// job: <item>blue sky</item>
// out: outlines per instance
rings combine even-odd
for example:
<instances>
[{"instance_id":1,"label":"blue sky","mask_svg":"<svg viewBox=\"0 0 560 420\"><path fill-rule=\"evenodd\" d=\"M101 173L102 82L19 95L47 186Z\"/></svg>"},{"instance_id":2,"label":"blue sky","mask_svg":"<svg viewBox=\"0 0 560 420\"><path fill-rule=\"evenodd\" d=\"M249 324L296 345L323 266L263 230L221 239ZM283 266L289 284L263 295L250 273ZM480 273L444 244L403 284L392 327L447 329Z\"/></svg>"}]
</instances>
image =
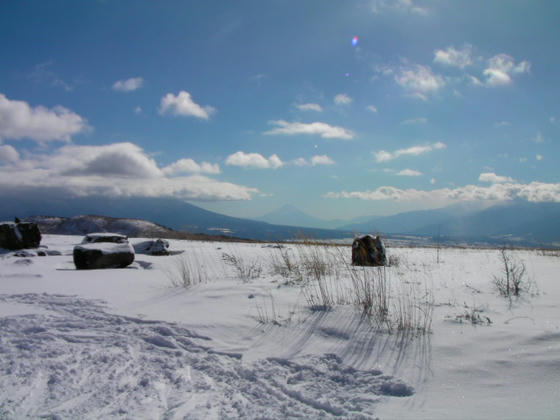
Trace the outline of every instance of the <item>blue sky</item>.
<instances>
[{"instance_id":1,"label":"blue sky","mask_svg":"<svg viewBox=\"0 0 560 420\"><path fill-rule=\"evenodd\" d=\"M258 216L288 203L320 218L341 218L386 214L469 201L485 203L507 200L560 201L559 143L560 5L557 1L381 1L104 1L2 1L0 12L0 192L30 194L37 188L65 198L85 195L175 197L221 213L247 217Z\"/></svg>"}]
</instances>

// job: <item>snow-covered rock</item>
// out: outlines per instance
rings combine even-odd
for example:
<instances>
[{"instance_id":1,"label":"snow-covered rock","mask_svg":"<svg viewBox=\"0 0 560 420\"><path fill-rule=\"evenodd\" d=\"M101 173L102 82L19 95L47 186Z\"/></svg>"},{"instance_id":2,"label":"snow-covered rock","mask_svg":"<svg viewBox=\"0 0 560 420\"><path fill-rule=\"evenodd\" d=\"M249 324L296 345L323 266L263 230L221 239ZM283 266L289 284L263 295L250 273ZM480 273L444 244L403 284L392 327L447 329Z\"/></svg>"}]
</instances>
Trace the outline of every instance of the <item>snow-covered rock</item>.
<instances>
[{"instance_id":1,"label":"snow-covered rock","mask_svg":"<svg viewBox=\"0 0 560 420\"><path fill-rule=\"evenodd\" d=\"M41 239L41 234L37 224L25 222L16 223L12 222L2 222L0 225L0 248L12 250L27 248L36 248L39 246Z\"/></svg>"},{"instance_id":2,"label":"snow-covered rock","mask_svg":"<svg viewBox=\"0 0 560 420\"><path fill-rule=\"evenodd\" d=\"M128 239L125 235L114 233L110 233L100 232L98 233L91 233L86 235L83 240L81 244L98 243L128 243Z\"/></svg>"},{"instance_id":3,"label":"snow-covered rock","mask_svg":"<svg viewBox=\"0 0 560 420\"><path fill-rule=\"evenodd\" d=\"M115 268L124 268L131 264L134 260L135 254L132 245L127 241L118 243L112 242L97 242L85 243L75 246L73 252L74 263L77 269L92 269Z\"/></svg>"},{"instance_id":4,"label":"snow-covered rock","mask_svg":"<svg viewBox=\"0 0 560 420\"><path fill-rule=\"evenodd\" d=\"M160 256L163 255L170 255L169 248L169 241L161 239L157 239L155 240L151 240L138 243L134 245L134 249L136 253Z\"/></svg>"}]
</instances>

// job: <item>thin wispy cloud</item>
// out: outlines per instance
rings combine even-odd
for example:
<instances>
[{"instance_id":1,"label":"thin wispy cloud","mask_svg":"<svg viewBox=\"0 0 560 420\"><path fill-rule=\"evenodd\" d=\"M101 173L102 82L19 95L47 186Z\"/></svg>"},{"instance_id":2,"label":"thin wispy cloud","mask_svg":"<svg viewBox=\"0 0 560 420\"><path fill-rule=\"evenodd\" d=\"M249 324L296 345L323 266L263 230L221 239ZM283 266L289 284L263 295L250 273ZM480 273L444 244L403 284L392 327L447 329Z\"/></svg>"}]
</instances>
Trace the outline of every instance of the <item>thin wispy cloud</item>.
<instances>
[{"instance_id":1,"label":"thin wispy cloud","mask_svg":"<svg viewBox=\"0 0 560 420\"><path fill-rule=\"evenodd\" d=\"M120 80L116 81L112 86L113 90L124 92L129 92L134 91L142 87L144 81L142 77L134 77L128 79Z\"/></svg>"},{"instance_id":2,"label":"thin wispy cloud","mask_svg":"<svg viewBox=\"0 0 560 420\"><path fill-rule=\"evenodd\" d=\"M418 145L407 148L397 150L393 152L390 152L383 150L373 153L376 161L379 162L385 162L396 159L403 156L417 156L431 152L435 150L439 150L443 149L447 147L445 143L441 142L438 142L430 144L422 145Z\"/></svg>"},{"instance_id":3,"label":"thin wispy cloud","mask_svg":"<svg viewBox=\"0 0 560 420\"><path fill-rule=\"evenodd\" d=\"M56 106L50 109L43 106L31 107L27 102L18 100L12 100L0 93L0 139L18 140L26 138L39 142L56 141L64 141L69 142L72 136L85 131L89 129L86 119L66 108L61 106Z\"/></svg>"},{"instance_id":4,"label":"thin wispy cloud","mask_svg":"<svg viewBox=\"0 0 560 420\"><path fill-rule=\"evenodd\" d=\"M416 170L408 169L404 169L396 173L396 175L401 176L405 176L412 177L421 176L424 174L421 172Z\"/></svg>"},{"instance_id":5,"label":"thin wispy cloud","mask_svg":"<svg viewBox=\"0 0 560 420\"><path fill-rule=\"evenodd\" d=\"M419 125L426 124L428 121L428 119L424 117L417 117L419 118L414 118L405 120L400 123L402 125Z\"/></svg>"},{"instance_id":6,"label":"thin wispy cloud","mask_svg":"<svg viewBox=\"0 0 560 420\"><path fill-rule=\"evenodd\" d=\"M349 96L347 94L341 93L342 94L337 94L334 98L334 103L337 105L349 105L351 102L352 104L353 99Z\"/></svg>"},{"instance_id":7,"label":"thin wispy cloud","mask_svg":"<svg viewBox=\"0 0 560 420\"><path fill-rule=\"evenodd\" d=\"M457 67L463 69L473 63L472 52L472 45L465 45L462 49L458 50L451 46L447 47L446 49L442 49L434 51L434 62L445 65L450 66Z\"/></svg>"},{"instance_id":8,"label":"thin wispy cloud","mask_svg":"<svg viewBox=\"0 0 560 420\"><path fill-rule=\"evenodd\" d=\"M216 112L215 108L211 106L202 106L194 102L190 93L186 91L181 91L176 95L168 92L161 100L159 112L163 115L168 114L176 116L180 116L193 117L201 119L208 120L212 114Z\"/></svg>"},{"instance_id":9,"label":"thin wispy cloud","mask_svg":"<svg viewBox=\"0 0 560 420\"><path fill-rule=\"evenodd\" d=\"M371 10L374 14L381 14L388 11L406 13L410 13L416 15L422 16L426 16L430 13L427 8L418 6L413 0L371 0L370 6Z\"/></svg>"},{"instance_id":10,"label":"thin wispy cloud","mask_svg":"<svg viewBox=\"0 0 560 420\"><path fill-rule=\"evenodd\" d=\"M315 103L305 103L303 104L297 104L296 107L298 110L305 111L310 111L321 112L324 110L323 109L319 104Z\"/></svg>"},{"instance_id":11,"label":"thin wispy cloud","mask_svg":"<svg viewBox=\"0 0 560 420\"><path fill-rule=\"evenodd\" d=\"M441 75L433 73L430 67L417 64L412 66L400 68L394 77L395 82L405 90L409 95L423 100L427 100L429 95L431 95L437 92L447 84Z\"/></svg>"},{"instance_id":12,"label":"thin wispy cloud","mask_svg":"<svg viewBox=\"0 0 560 420\"><path fill-rule=\"evenodd\" d=\"M366 107L366 111L367 110L373 113L378 113L378 108L373 105L369 105Z\"/></svg>"},{"instance_id":13,"label":"thin wispy cloud","mask_svg":"<svg viewBox=\"0 0 560 420\"><path fill-rule=\"evenodd\" d=\"M291 136L296 135L316 135L326 139L331 139L350 140L354 138L354 134L352 131L342 127L330 125L322 122L305 123L297 122L290 122L283 120L277 120L268 122L271 125L276 127L263 133L267 135L287 135Z\"/></svg>"}]
</instances>

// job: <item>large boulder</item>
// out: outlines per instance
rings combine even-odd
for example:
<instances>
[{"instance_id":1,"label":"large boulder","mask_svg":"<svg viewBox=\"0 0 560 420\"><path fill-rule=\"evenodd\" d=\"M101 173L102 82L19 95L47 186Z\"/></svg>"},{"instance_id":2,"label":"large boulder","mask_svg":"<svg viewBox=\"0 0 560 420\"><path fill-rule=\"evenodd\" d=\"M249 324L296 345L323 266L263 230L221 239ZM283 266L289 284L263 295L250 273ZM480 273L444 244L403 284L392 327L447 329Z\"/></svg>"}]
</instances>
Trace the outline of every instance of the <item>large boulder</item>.
<instances>
[{"instance_id":1,"label":"large boulder","mask_svg":"<svg viewBox=\"0 0 560 420\"><path fill-rule=\"evenodd\" d=\"M40 245L41 239L41 234L37 224L29 222L21 222L17 223L11 222L2 222L0 225L0 248L11 250L15 250L27 248L36 248Z\"/></svg>"},{"instance_id":2,"label":"large boulder","mask_svg":"<svg viewBox=\"0 0 560 420\"><path fill-rule=\"evenodd\" d=\"M367 235L354 239L352 247L352 264L359 266L383 266L387 265L387 260L385 247L381 238L379 235L375 237Z\"/></svg>"},{"instance_id":3,"label":"large boulder","mask_svg":"<svg viewBox=\"0 0 560 420\"><path fill-rule=\"evenodd\" d=\"M169 241L162 239L157 239L155 240L150 240L138 243L134 245L134 249L136 253L152 255L161 256L168 255L170 254L169 249Z\"/></svg>"},{"instance_id":4,"label":"large boulder","mask_svg":"<svg viewBox=\"0 0 560 420\"><path fill-rule=\"evenodd\" d=\"M114 233L101 232L97 233L91 233L86 235L82 241L82 244L95 243L128 243L128 239L125 235Z\"/></svg>"},{"instance_id":5,"label":"large boulder","mask_svg":"<svg viewBox=\"0 0 560 420\"><path fill-rule=\"evenodd\" d=\"M74 247L73 254L74 263L77 269L93 269L116 268L123 268L128 266L134 261L135 255L134 249L128 241L127 237L123 235L108 233L87 234L81 244Z\"/></svg>"}]
</instances>

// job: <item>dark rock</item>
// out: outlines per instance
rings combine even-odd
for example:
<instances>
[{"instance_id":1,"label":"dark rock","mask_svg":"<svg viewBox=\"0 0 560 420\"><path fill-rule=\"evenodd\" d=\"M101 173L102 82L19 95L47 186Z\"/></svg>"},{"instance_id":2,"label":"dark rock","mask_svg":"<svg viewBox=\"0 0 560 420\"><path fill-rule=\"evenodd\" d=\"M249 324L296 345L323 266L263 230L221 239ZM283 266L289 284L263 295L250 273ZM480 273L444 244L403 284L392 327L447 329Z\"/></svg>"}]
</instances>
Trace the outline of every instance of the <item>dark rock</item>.
<instances>
[{"instance_id":1,"label":"dark rock","mask_svg":"<svg viewBox=\"0 0 560 420\"><path fill-rule=\"evenodd\" d=\"M131 264L134 260L135 255L134 250L128 242L120 243L89 243L75 246L73 252L74 263L77 269L93 269L116 268L124 268Z\"/></svg>"},{"instance_id":2,"label":"dark rock","mask_svg":"<svg viewBox=\"0 0 560 420\"><path fill-rule=\"evenodd\" d=\"M387 258L384 244L380 236L374 237L370 235L365 235L354 240L352 247L352 264L359 266L383 266L387 265Z\"/></svg>"},{"instance_id":3,"label":"dark rock","mask_svg":"<svg viewBox=\"0 0 560 420\"><path fill-rule=\"evenodd\" d=\"M159 256L168 255L170 254L169 249L169 241L161 239L151 240L138 243L134 245L134 249L136 253L152 255Z\"/></svg>"},{"instance_id":4,"label":"dark rock","mask_svg":"<svg viewBox=\"0 0 560 420\"><path fill-rule=\"evenodd\" d=\"M28 222L15 223L11 222L5 222L0 224L0 248L11 250L15 250L27 248L36 248L39 246L41 239L41 234L37 224Z\"/></svg>"}]
</instances>

